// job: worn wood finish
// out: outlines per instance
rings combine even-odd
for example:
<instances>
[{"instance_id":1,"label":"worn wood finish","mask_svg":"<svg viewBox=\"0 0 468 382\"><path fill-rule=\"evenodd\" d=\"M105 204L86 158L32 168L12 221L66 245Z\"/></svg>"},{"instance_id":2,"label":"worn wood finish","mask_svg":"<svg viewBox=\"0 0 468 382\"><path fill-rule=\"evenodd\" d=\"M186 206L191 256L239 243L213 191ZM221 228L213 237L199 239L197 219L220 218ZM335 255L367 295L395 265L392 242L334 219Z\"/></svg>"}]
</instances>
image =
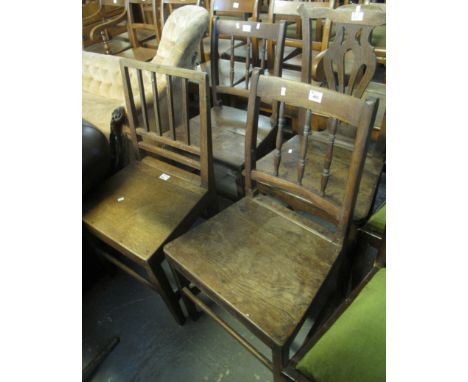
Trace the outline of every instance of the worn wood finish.
<instances>
[{"instance_id":1,"label":"worn wood finish","mask_svg":"<svg viewBox=\"0 0 468 382\"><path fill-rule=\"evenodd\" d=\"M160 34L159 17L157 17L157 5L156 0L126 0L128 19L127 23L129 39L131 44L131 49L130 49L118 54L119 56L127 58L135 59L139 61L149 61L153 59L156 54L156 48L160 40ZM148 43L143 41L139 35L145 32L150 33L155 36L155 42L156 46L152 47L147 47ZM149 21L147 14L149 6L150 8L151 17ZM145 34L144 40L147 40L147 34Z\"/></svg>"},{"instance_id":2,"label":"worn wood finish","mask_svg":"<svg viewBox=\"0 0 468 382\"><path fill-rule=\"evenodd\" d=\"M260 69L255 69L251 81L251 93L249 97L245 152L246 196L217 215L165 246L164 251L172 268L237 319L272 350L271 368L274 382L284 381L283 370L288 360L289 346L303 323L308 309L320 309L325 301L345 255L345 248L371 129L375 116L376 102L367 101L310 85L270 76L260 76ZM302 181L281 179L274 171L268 172L257 166L258 151L257 142L260 104L263 98L309 110L311 115L317 112L357 126L357 139L352 151L348 173L341 200L330 201L316 190L308 188L308 164L303 152L298 160L304 160ZM330 212L334 217L334 225L327 224L317 216L297 213L273 197L260 194L256 185L265 179L273 186L284 190L321 210ZM238 335L212 312L199 304L200 300L189 294L188 296L239 341ZM242 339L241 344L268 367L270 363L263 360L251 346ZM316 98L309 100L310 92L321 93L320 103ZM282 171L284 156L279 163L279 175ZM281 110L274 118L281 119ZM307 142L301 148L307 152ZM320 178L321 168L315 174Z\"/></svg>"},{"instance_id":3,"label":"worn wood finish","mask_svg":"<svg viewBox=\"0 0 468 382\"><path fill-rule=\"evenodd\" d=\"M165 243L187 230L206 208L216 209L216 200L213 178L210 117L208 106L208 80L206 74L186 69L169 67L126 60L120 60L126 100L127 115L133 144L140 157L145 154L156 154L157 158L147 155L140 161L135 161L110 178L89 197L83 207L83 220L86 227L99 241L102 245L110 246L135 264L145 268L148 277L144 279L125 265L118 265L140 281L148 283L159 292L178 322L182 323L184 319L176 296L172 290L161 266L163 258L162 247ZM197 146L177 139L173 136L167 137L161 135L161 128L151 125L156 121L148 119L149 106L161 103L161 81L165 79L172 82L189 80L198 90L200 120ZM160 82L145 90L143 78L157 78ZM187 109L179 108L175 102L166 102L174 113L185 113ZM138 118L136 105L140 104L143 118ZM198 173L188 170L186 166L194 168ZM160 123L166 124L166 120L161 118ZM171 93L167 92L165 97L172 97Z\"/></svg>"}]
</instances>

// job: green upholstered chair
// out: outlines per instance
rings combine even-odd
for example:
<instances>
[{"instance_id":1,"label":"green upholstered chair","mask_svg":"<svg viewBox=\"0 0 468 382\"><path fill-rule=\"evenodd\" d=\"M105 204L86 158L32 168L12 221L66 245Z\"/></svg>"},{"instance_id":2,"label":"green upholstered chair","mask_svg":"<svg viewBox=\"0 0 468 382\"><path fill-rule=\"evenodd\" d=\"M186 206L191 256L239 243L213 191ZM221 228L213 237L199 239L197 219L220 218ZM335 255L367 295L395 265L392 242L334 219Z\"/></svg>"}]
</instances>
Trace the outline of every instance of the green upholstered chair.
<instances>
[{"instance_id":1,"label":"green upholstered chair","mask_svg":"<svg viewBox=\"0 0 468 382\"><path fill-rule=\"evenodd\" d=\"M374 382L385 381L386 365L386 269L374 268L365 280L352 293L308 343L298 352L297 357L293 357L296 371L300 374L297 379L308 380L319 382Z\"/></svg>"}]
</instances>

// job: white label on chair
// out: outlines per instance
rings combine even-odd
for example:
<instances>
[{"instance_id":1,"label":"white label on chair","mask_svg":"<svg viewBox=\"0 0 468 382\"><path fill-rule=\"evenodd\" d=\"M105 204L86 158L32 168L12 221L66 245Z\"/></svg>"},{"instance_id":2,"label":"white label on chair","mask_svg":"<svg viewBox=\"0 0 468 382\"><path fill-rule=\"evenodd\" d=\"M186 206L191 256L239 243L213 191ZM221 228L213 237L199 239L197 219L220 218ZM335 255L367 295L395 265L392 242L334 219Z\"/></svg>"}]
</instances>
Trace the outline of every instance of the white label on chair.
<instances>
[{"instance_id":1,"label":"white label on chair","mask_svg":"<svg viewBox=\"0 0 468 382\"><path fill-rule=\"evenodd\" d=\"M126 199L124 197L120 197L117 199L117 203L118 201L119 203L124 201Z\"/></svg>"},{"instance_id":2,"label":"white label on chair","mask_svg":"<svg viewBox=\"0 0 468 382\"><path fill-rule=\"evenodd\" d=\"M243 25L242 27L242 31L245 32L251 32L251 25Z\"/></svg>"},{"instance_id":3,"label":"white label on chair","mask_svg":"<svg viewBox=\"0 0 468 382\"><path fill-rule=\"evenodd\" d=\"M286 94L286 87L281 87L280 94L281 96L285 96Z\"/></svg>"},{"instance_id":4,"label":"white label on chair","mask_svg":"<svg viewBox=\"0 0 468 382\"><path fill-rule=\"evenodd\" d=\"M355 12L352 12L351 16L351 20L354 21L362 21L364 13L362 12L361 11L361 6L357 4Z\"/></svg>"},{"instance_id":5,"label":"white label on chair","mask_svg":"<svg viewBox=\"0 0 468 382\"><path fill-rule=\"evenodd\" d=\"M239 29L240 27L240 23L238 22L236 22L236 28Z\"/></svg>"},{"instance_id":6,"label":"white label on chair","mask_svg":"<svg viewBox=\"0 0 468 382\"><path fill-rule=\"evenodd\" d=\"M291 149L289 149L288 152L290 154L294 151Z\"/></svg>"},{"instance_id":7,"label":"white label on chair","mask_svg":"<svg viewBox=\"0 0 468 382\"><path fill-rule=\"evenodd\" d=\"M160 179L166 181L171 178L171 176L164 173L160 175L159 178Z\"/></svg>"},{"instance_id":8,"label":"white label on chair","mask_svg":"<svg viewBox=\"0 0 468 382\"><path fill-rule=\"evenodd\" d=\"M113 3L116 4L117 2L117 0L113 0Z\"/></svg>"},{"instance_id":9,"label":"white label on chair","mask_svg":"<svg viewBox=\"0 0 468 382\"><path fill-rule=\"evenodd\" d=\"M239 3L238 2L234 2L233 4L233 8L237 8L235 9L239 8Z\"/></svg>"},{"instance_id":10,"label":"white label on chair","mask_svg":"<svg viewBox=\"0 0 468 382\"><path fill-rule=\"evenodd\" d=\"M323 94L322 92L315 91L310 89L308 99L311 101L319 103L321 103Z\"/></svg>"},{"instance_id":11,"label":"white label on chair","mask_svg":"<svg viewBox=\"0 0 468 382\"><path fill-rule=\"evenodd\" d=\"M261 26L261 23L257 23L256 25L256 29L259 30Z\"/></svg>"}]
</instances>

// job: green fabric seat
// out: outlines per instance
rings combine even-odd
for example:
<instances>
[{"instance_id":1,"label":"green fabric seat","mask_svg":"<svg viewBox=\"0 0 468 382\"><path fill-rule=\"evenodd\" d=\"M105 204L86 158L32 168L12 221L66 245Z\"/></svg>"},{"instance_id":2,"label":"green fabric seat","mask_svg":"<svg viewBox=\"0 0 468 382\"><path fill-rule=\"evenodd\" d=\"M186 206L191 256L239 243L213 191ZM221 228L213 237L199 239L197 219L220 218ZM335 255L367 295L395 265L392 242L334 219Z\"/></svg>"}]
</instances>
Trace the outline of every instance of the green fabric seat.
<instances>
[{"instance_id":1,"label":"green fabric seat","mask_svg":"<svg viewBox=\"0 0 468 382\"><path fill-rule=\"evenodd\" d=\"M367 225L372 231L380 233L383 233L386 223L386 204L384 204L380 209L371 216L367 224Z\"/></svg>"},{"instance_id":2,"label":"green fabric seat","mask_svg":"<svg viewBox=\"0 0 468 382\"><path fill-rule=\"evenodd\" d=\"M385 381L386 374L386 273L385 267L377 272L352 303L331 327L310 350L298 364L297 369L303 374L317 382L374 382Z\"/></svg>"},{"instance_id":3,"label":"green fabric seat","mask_svg":"<svg viewBox=\"0 0 468 382\"><path fill-rule=\"evenodd\" d=\"M372 46L376 48L386 48L386 27L384 24L383 26L379 26L375 28L372 32L371 41Z\"/></svg>"}]
</instances>

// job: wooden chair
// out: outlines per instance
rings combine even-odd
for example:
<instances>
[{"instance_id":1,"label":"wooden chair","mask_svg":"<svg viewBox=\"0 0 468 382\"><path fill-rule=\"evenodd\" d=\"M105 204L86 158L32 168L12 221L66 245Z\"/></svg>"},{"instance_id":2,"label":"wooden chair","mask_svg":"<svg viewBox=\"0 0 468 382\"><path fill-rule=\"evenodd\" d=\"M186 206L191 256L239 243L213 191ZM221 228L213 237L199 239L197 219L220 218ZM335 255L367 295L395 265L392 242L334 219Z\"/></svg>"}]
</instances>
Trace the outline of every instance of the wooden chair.
<instances>
[{"instance_id":1,"label":"wooden chair","mask_svg":"<svg viewBox=\"0 0 468 382\"><path fill-rule=\"evenodd\" d=\"M310 131L317 118L323 120L325 116L308 114L303 111L300 118L303 131L285 142L277 142L277 150L281 149L284 167L289 170L282 173L286 180L293 181L297 153L301 152L304 136L309 136L313 143L309 147L305 160L309 168L320 160L321 153L327 152L331 142L334 148L333 162L328 170L324 171L324 179L328 179L333 173L336 181L328 187L330 193L341 195L348 175L340 169L348 165L351 159L355 138L355 128L326 117L327 129L323 131ZM375 55L370 45L366 44L359 45L356 41L350 40L344 45L340 44L344 32L345 36L354 36L358 30L364 30L361 24L337 24L337 36L322 56L327 80L327 85L331 90L362 98L367 85L372 77L375 69ZM359 225L364 223L367 219L374 203L377 188L384 164L384 145L378 144L379 152L372 150L371 155L367 156L360 184L354 216L354 221ZM321 18L329 17L333 23L337 21L334 15L338 15L348 21L351 17L351 10L320 8L312 8L305 2L300 8L299 12L303 16L304 40L304 49L303 82L311 81L311 72L308 65L312 62L309 35L311 21L316 16ZM260 186L263 192L272 193L289 204L299 208L308 209L313 214L319 213L314 207L284 192L273 189L267 191L265 186ZM352 49L356 58L348 76L345 75L343 66L344 58L348 49ZM268 167L276 154L270 153L259 161L258 168ZM382 13L366 12L362 23L369 21L368 17L372 17L375 22L382 22ZM350 29L343 32L343 25L350 25ZM360 71L362 63L366 65L366 71ZM365 38L365 31L361 31L361 37ZM328 184L324 181L321 186L322 189ZM368 33L370 33L371 27L365 27ZM334 69L340 73L336 76Z\"/></svg>"},{"instance_id":2,"label":"wooden chair","mask_svg":"<svg viewBox=\"0 0 468 382\"><path fill-rule=\"evenodd\" d=\"M316 332L299 350L292 358L285 371L292 381L337 382L370 382L385 381L385 345L386 341L385 318L386 297L385 240L384 236L377 258L371 270L334 312L320 327Z\"/></svg>"},{"instance_id":3,"label":"wooden chair","mask_svg":"<svg viewBox=\"0 0 468 382\"><path fill-rule=\"evenodd\" d=\"M162 246L188 229L203 210L216 207L212 166L210 114L208 107L209 89L207 74L186 69L157 65L124 59L120 61L125 92L127 114L131 132L132 142L139 159L127 166L109 179L88 198L83 207L83 221L87 230L97 239L95 245L102 255L144 284L159 292L177 322L182 324L184 320L177 294L173 292L161 265L164 259ZM174 113L182 114L186 130L190 129L187 103L182 103L180 108L174 109L176 101L173 97L173 91L178 82L185 90L189 81L198 86L200 121L198 146L187 140L180 140L175 134ZM162 119L162 93L165 94L169 120ZM150 125L149 110L147 100L154 105L155 125ZM128 262L138 266L148 274L146 278L130 267ZM172 133L170 137L162 137L163 125L168 125ZM150 88L145 87L145 78L149 78ZM138 104L142 110L142 118L137 109Z\"/></svg>"},{"instance_id":4,"label":"wooden chair","mask_svg":"<svg viewBox=\"0 0 468 382\"><path fill-rule=\"evenodd\" d=\"M156 54L157 49L160 39L160 28L158 24L157 9L156 0L126 0L128 16L128 20L127 24L129 37L132 48L118 54L118 56L135 59L141 61L149 61L153 59ZM152 18L148 20L146 8L147 6L151 6ZM155 41L151 43L148 40L148 34L154 37ZM152 43L151 47L145 46Z\"/></svg>"},{"instance_id":5,"label":"wooden chair","mask_svg":"<svg viewBox=\"0 0 468 382\"><path fill-rule=\"evenodd\" d=\"M161 0L160 11L161 16L161 20L160 24L162 28L163 27L167 18L171 14L173 10L178 8L179 7L187 5L195 5L200 6L200 0Z\"/></svg>"},{"instance_id":6,"label":"wooden chair","mask_svg":"<svg viewBox=\"0 0 468 382\"><path fill-rule=\"evenodd\" d=\"M130 42L125 38L124 34L127 29L126 25L127 13L124 0L100 0L97 9L89 15L83 17L83 48L88 51L104 54L116 54L130 48ZM85 8L82 12L85 13Z\"/></svg>"},{"instance_id":7,"label":"wooden chair","mask_svg":"<svg viewBox=\"0 0 468 382\"><path fill-rule=\"evenodd\" d=\"M273 23L284 19L301 25L301 18L297 10L298 6L304 2L300 1L271 0L268 13L268 22ZM288 36L285 41L285 47L283 69L294 69L297 73L297 80L300 80L300 74L302 66L302 50L303 48L302 33L295 38ZM326 49L329 40L330 30L330 23L327 19L323 24L321 19L316 19L315 32L313 46L314 52L319 52ZM311 1L307 2L310 7L335 8L335 0L330 1ZM269 51L273 47L269 45Z\"/></svg>"},{"instance_id":8,"label":"wooden chair","mask_svg":"<svg viewBox=\"0 0 468 382\"><path fill-rule=\"evenodd\" d=\"M213 106L211 110L211 117L213 132L213 153L215 162L226 168L234 175L237 188L235 195L231 195L226 191L229 196L236 198L244 194L243 179L241 172L244 166L244 149L247 114L246 110L222 104L220 97L225 96L247 99L250 92L250 80L253 68L257 66L262 68L269 73L276 76L281 76L281 60L285 34L285 23L274 24L245 21L222 20L216 19L212 29L211 79ZM274 137L274 127L268 117L261 115L259 119L259 132L257 138L258 149L260 154L265 154L270 146L272 146ZM249 54L245 62L234 61L235 38L245 38ZM219 58L219 42L222 35L230 37L230 60ZM269 40L277 41L274 56L267 56L266 49ZM198 139L197 129L193 128L191 138L195 143ZM198 125L198 117L193 118L194 126Z\"/></svg>"},{"instance_id":9,"label":"wooden chair","mask_svg":"<svg viewBox=\"0 0 468 382\"><path fill-rule=\"evenodd\" d=\"M204 223L166 245L164 251L170 265L186 284L188 280L205 295L235 317L272 350L272 362L257 350L211 310L195 293L193 288L181 285L184 301L190 312L194 311L193 303L213 318L267 367L273 371L274 382L283 381L282 371L288 359L289 346L303 323L309 310L318 311L330 295L338 271L345 258L354 206L376 108L375 100L365 101L329 90L298 82L270 76L260 76L257 68L252 78L252 87L249 99L245 151L246 196ZM348 176L341 186L341 195L329 195L325 188L322 193L320 183L334 183L333 173L329 180L319 173L325 170L333 155L333 149L323 154L322 162L315 162L312 166L317 179L315 183L305 182L305 177L312 174L304 171L307 139L303 140L302 152L297 153L296 178L291 182L277 176L283 174L281 151L277 152L267 171L256 167L258 155L259 108L262 97L279 104L282 111L285 104L307 109L311 113L320 113L357 127L356 142L352 151L352 158L346 170ZM255 183L266 183L312 204L335 219L333 227L322 224L318 218L293 211L276 199L259 194ZM276 137L281 141L282 132L280 127Z\"/></svg>"},{"instance_id":10,"label":"wooden chair","mask_svg":"<svg viewBox=\"0 0 468 382\"><path fill-rule=\"evenodd\" d=\"M248 19L251 21L257 21L259 15L258 4L258 0L210 0L210 24L208 37L203 38L202 55L202 62L208 62L211 58L211 37L214 21L216 17L221 15L222 18L235 19L241 21L245 21ZM245 60L247 55L245 47L245 41L241 40L236 40L235 42L236 52L235 50L236 59ZM230 43L229 39L221 38L218 43L219 51L220 55L225 56L229 54L230 50Z\"/></svg>"}]
</instances>

